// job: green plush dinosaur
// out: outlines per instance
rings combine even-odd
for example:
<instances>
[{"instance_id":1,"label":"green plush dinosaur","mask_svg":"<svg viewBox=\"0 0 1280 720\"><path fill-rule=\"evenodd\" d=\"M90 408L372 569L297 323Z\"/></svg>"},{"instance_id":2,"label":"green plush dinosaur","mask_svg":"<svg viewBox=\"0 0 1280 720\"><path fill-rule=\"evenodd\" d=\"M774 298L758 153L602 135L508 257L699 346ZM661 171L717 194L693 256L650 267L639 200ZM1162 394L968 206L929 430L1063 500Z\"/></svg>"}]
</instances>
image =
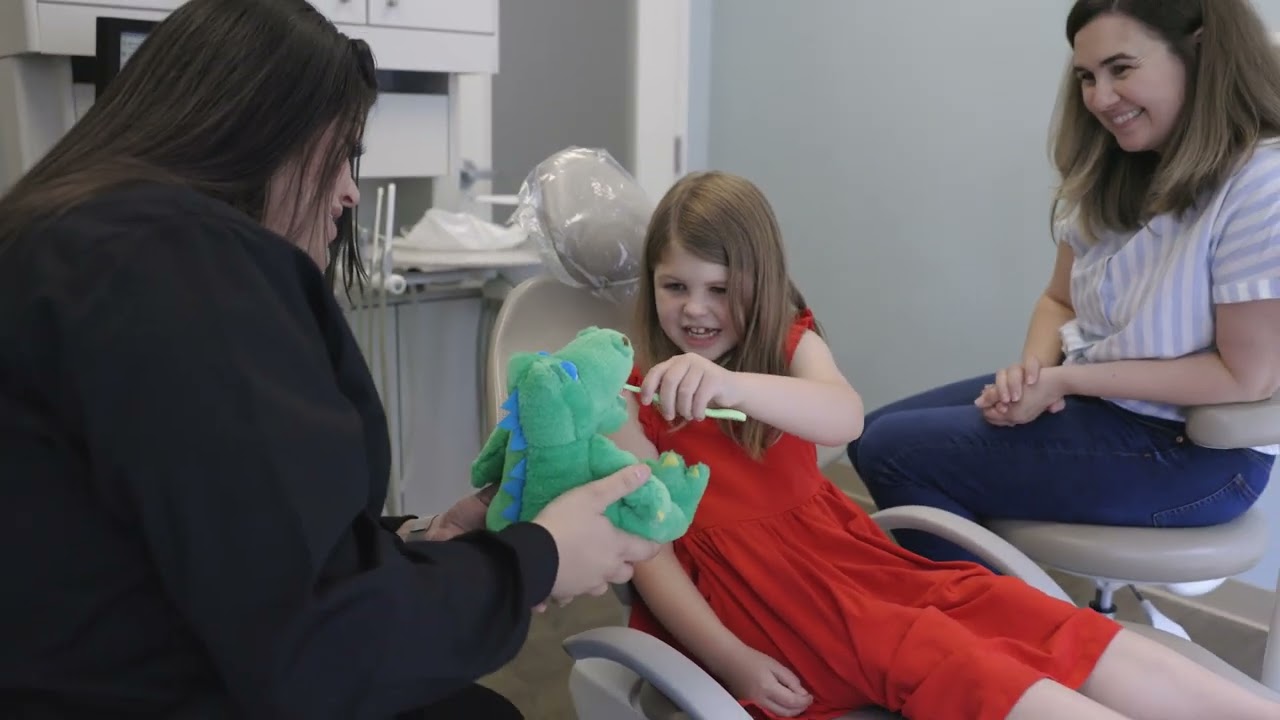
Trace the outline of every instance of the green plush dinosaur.
<instances>
[{"instance_id":1,"label":"green plush dinosaur","mask_svg":"<svg viewBox=\"0 0 1280 720\"><path fill-rule=\"evenodd\" d=\"M509 360L507 415L495 429L472 466L472 485L482 487L498 483L500 488L490 504L486 525L493 530L534 518L549 502L570 489L611 474L638 461L636 456L617 447L607 436L620 428L628 418L627 405L621 394L633 366L634 351L629 340L617 331L593 327L581 331L568 345L554 353L518 353ZM606 516L621 530L661 543L669 542L686 533L709 479L710 469L702 463L688 468L680 455L668 451L655 460L646 461L653 472L645 484L606 509Z\"/></svg>"}]
</instances>

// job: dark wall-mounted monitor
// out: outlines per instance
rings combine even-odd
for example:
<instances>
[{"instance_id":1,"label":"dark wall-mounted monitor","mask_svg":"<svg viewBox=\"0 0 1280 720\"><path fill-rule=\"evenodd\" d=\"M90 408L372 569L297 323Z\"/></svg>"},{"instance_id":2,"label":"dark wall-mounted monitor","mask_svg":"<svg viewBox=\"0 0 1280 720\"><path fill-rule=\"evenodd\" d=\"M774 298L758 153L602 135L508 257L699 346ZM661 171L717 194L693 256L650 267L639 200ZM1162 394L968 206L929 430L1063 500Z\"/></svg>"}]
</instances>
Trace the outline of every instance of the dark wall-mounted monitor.
<instances>
[{"instance_id":1,"label":"dark wall-mounted monitor","mask_svg":"<svg viewBox=\"0 0 1280 720\"><path fill-rule=\"evenodd\" d=\"M95 82L96 94L99 98L107 86L118 74L121 69L158 23L153 21L104 17L98 17L96 29L96 75Z\"/></svg>"}]
</instances>

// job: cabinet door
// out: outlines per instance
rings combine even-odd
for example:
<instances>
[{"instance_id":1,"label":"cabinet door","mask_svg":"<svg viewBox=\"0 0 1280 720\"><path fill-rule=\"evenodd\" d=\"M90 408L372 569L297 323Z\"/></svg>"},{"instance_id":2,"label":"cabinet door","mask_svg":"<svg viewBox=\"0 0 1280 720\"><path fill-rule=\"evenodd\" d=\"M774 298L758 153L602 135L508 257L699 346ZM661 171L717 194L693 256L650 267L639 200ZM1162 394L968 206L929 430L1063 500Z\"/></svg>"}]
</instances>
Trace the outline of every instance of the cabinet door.
<instances>
[{"instance_id":1,"label":"cabinet door","mask_svg":"<svg viewBox=\"0 0 1280 720\"><path fill-rule=\"evenodd\" d=\"M187 0L77 0L72 4L80 5L109 7L114 9L135 10L173 10L184 4ZM41 4L67 4L69 3L46 2L42 0Z\"/></svg>"},{"instance_id":2,"label":"cabinet door","mask_svg":"<svg viewBox=\"0 0 1280 720\"><path fill-rule=\"evenodd\" d=\"M369 24L380 26L489 34L496 34L498 29L498 0L368 0Z\"/></svg>"},{"instance_id":3,"label":"cabinet door","mask_svg":"<svg viewBox=\"0 0 1280 720\"><path fill-rule=\"evenodd\" d=\"M314 7L335 23L346 24L365 24L367 20L367 5L366 0L310 0Z\"/></svg>"},{"instance_id":4,"label":"cabinet door","mask_svg":"<svg viewBox=\"0 0 1280 720\"><path fill-rule=\"evenodd\" d=\"M414 178L447 176L449 172L449 143L450 139L449 100L447 95L405 94L382 92L370 113L364 136L366 152L360 163L360 175L366 178Z\"/></svg>"},{"instance_id":5,"label":"cabinet door","mask_svg":"<svg viewBox=\"0 0 1280 720\"><path fill-rule=\"evenodd\" d=\"M346 307L346 315L350 328L372 377L388 423L392 457L392 473L399 472L402 449L401 426L401 381L397 334L399 330L398 310L396 305L380 305L371 295L360 298L359 307ZM388 488L387 512L397 515L403 506L403 489L393 478Z\"/></svg>"},{"instance_id":6,"label":"cabinet door","mask_svg":"<svg viewBox=\"0 0 1280 720\"><path fill-rule=\"evenodd\" d=\"M481 365L477 360L476 335L481 304L475 299L463 298L428 302L411 302L398 306L397 342L399 350L398 411L397 421L400 446L401 507L405 513L424 515L442 512L471 491L469 470L481 447L479 428L481 407L478 380Z\"/></svg>"},{"instance_id":7,"label":"cabinet door","mask_svg":"<svg viewBox=\"0 0 1280 720\"><path fill-rule=\"evenodd\" d=\"M309 0L319 11L336 23L353 23L362 24L367 21L367 10L370 0ZM173 10L184 4L187 0L75 0L75 4L112 7L116 9ZM42 0L42 2L58 2L58 0ZM406 0L412 2L417 0Z\"/></svg>"}]
</instances>

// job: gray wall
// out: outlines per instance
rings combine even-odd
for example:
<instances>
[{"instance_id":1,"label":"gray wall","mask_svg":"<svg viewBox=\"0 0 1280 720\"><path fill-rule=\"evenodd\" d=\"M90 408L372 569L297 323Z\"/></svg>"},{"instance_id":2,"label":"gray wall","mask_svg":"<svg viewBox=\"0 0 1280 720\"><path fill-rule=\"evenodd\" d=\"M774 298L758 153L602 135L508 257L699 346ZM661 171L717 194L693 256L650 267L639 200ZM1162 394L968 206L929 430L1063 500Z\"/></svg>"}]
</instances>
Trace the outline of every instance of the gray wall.
<instances>
[{"instance_id":1,"label":"gray wall","mask_svg":"<svg viewBox=\"0 0 1280 720\"><path fill-rule=\"evenodd\" d=\"M633 145L635 0L596 2L592 0L505 0L500 7L500 68L492 83L492 121L493 193L515 193L529 171L541 160L570 145L606 148L627 170L633 170ZM431 179L398 179L397 184L397 217L402 228L412 227L434 203ZM386 185L386 179L371 179L360 182L364 210L358 218L362 227L371 227L377 187ZM495 206L491 220L500 223L506 222L511 208Z\"/></svg>"},{"instance_id":2,"label":"gray wall","mask_svg":"<svg viewBox=\"0 0 1280 720\"><path fill-rule=\"evenodd\" d=\"M634 171L632 142L634 82L633 60L635 0L516 0L502 2L500 22L500 71L493 81L493 125L494 193L515 193L527 174L539 161L570 145L606 148L628 171ZM495 209L494 221L505 221L506 208Z\"/></svg>"},{"instance_id":3,"label":"gray wall","mask_svg":"<svg viewBox=\"0 0 1280 720\"><path fill-rule=\"evenodd\" d=\"M872 408L909 393L1004 366L1018 357L1032 303L1047 281L1054 253L1048 234L1048 206L1054 177L1047 159L1047 130L1059 80L1069 51L1061 32L1068 0L980 0L964 3L941 0L852 1L848 0L722 0L695 12L692 86L709 77L709 92L692 100L691 157L756 180L772 199L786 233L793 273L824 323L838 361ZM1273 589L1280 564L1279 535L1264 564L1241 579ZM1280 0L1258 0L1267 22L1280 29ZM1280 521L1280 492L1273 487L1261 501L1268 514ZM705 103L708 117L702 127L700 103Z\"/></svg>"},{"instance_id":4,"label":"gray wall","mask_svg":"<svg viewBox=\"0 0 1280 720\"><path fill-rule=\"evenodd\" d=\"M688 110L687 165L690 171L708 169L711 89L711 64L714 9L713 0L690 0L691 15L690 26Z\"/></svg>"}]
</instances>

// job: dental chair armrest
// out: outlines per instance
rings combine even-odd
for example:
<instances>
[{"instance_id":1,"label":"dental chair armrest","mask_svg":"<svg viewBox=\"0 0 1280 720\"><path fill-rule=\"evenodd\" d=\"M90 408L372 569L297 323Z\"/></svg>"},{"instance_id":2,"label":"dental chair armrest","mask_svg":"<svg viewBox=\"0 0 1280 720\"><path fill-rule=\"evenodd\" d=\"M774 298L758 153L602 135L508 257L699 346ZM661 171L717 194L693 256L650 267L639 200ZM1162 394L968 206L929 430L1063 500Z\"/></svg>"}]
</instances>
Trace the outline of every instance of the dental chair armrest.
<instances>
[{"instance_id":1,"label":"dental chair armrest","mask_svg":"<svg viewBox=\"0 0 1280 720\"><path fill-rule=\"evenodd\" d=\"M1217 449L1234 449L1265 446L1280 443L1280 393L1267 400L1252 402L1197 406L1186 408L1186 433L1191 442L1201 446Z\"/></svg>"},{"instance_id":2,"label":"dental chair armrest","mask_svg":"<svg viewBox=\"0 0 1280 720\"><path fill-rule=\"evenodd\" d=\"M902 506L878 511L870 516L885 532L900 529L924 531L951 542L976 555L1001 573L1017 577L1032 586L1051 596L1069 603L1073 602L1064 590L1037 564L1007 541L980 525L957 515L937 508L922 506Z\"/></svg>"},{"instance_id":3,"label":"dental chair armrest","mask_svg":"<svg viewBox=\"0 0 1280 720\"><path fill-rule=\"evenodd\" d=\"M722 686L700 667L672 647L652 636L634 629L614 626L596 628L573 635L564 641L564 648L574 660L598 658L615 662L634 672L650 683L668 699L677 705L693 720L751 720L746 711Z\"/></svg>"}]
</instances>

